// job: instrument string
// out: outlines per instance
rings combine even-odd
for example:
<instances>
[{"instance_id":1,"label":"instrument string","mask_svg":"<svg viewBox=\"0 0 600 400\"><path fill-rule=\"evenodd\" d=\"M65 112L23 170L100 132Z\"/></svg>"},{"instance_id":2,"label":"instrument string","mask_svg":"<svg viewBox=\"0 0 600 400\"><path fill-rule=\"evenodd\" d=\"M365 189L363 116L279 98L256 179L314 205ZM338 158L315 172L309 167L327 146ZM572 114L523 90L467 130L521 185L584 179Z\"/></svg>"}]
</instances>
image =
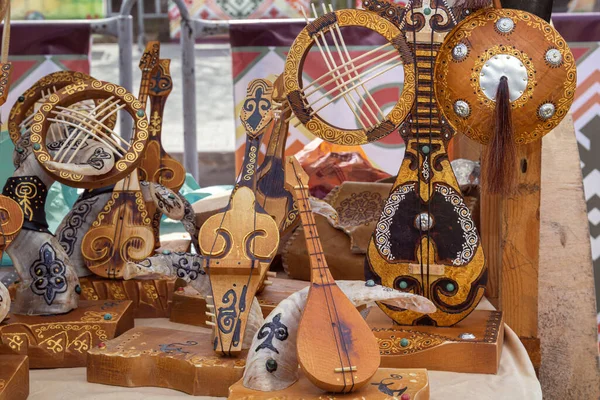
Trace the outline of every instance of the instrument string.
<instances>
[{"instance_id":1,"label":"instrument string","mask_svg":"<svg viewBox=\"0 0 600 400\"><path fill-rule=\"evenodd\" d=\"M426 255L427 259L427 285L426 285L429 296L430 294L430 251L431 243L429 223L431 220L431 206L432 198L431 200L432 186L432 177L431 175L428 183L428 196L427 211L428 221L427 219L428 226L426 235L427 239L427 251ZM429 151L428 155L431 172L433 176L433 161L431 155L433 153L432 142L433 114L432 104L433 100L433 66L430 62L430 84L431 86L429 92L429 126L428 143L430 151ZM433 53L434 51L434 28L431 26L430 47L430 60L432 61L434 57ZM432 19L438 15L439 7L436 5L435 13Z\"/></svg>"},{"instance_id":2,"label":"instrument string","mask_svg":"<svg viewBox=\"0 0 600 400\"><path fill-rule=\"evenodd\" d=\"M349 92L353 90L351 89L342 94L342 95L349 108L352 112L357 120L359 122L363 129L367 130L365 123L361 119L355 110L359 108L354 99ZM314 37L314 43L317 44L320 53L323 60L329 71L331 71L335 66L335 62L333 66L332 66L324 52L322 47L318 36ZM332 75L336 77L336 84L340 87L345 89L344 80L339 78L339 72L333 73L332 71ZM302 7L301 9L307 25L310 23L305 11ZM329 52L329 48L322 32L320 32L321 37L325 40L323 45ZM367 121L367 124L369 124L368 117L359 109L358 111L364 116ZM313 4L313 10L315 14L315 19L317 16L316 11ZM332 57L331 52L328 56Z\"/></svg>"},{"instance_id":3,"label":"instrument string","mask_svg":"<svg viewBox=\"0 0 600 400\"><path fill-rule=\"evenodd\" d=\"M421 163L420 138L420 132L418 112L419 82L419 77L417 65L418 63L418 52L416 38L416 26L413 24L413 49L414 53L413 62L413 66L416 82L416 95L417 97L414 109L416 112L414 116L411 112L410 118L411 128L416 117L416 123L414 123L416 130L416 138L417 144L416 148L417 158L417 168L420 168ZM425 290L424 285L424 275L423 254L422 243L421 244L422 229L419 223L419 249L420 255L419 259L421 283L421 292L423 295ZM417 205L416 210L421 208L420 202L421 184L421 180L418 176L420 171L417 171L417 188L418 194L416 198ZM414 2L410 1L411 13L411 21L414 16Z\"/></svg>"},{"instance_id":4,"label":"instrument string","mask_svg":"<svg viewBox=\"0 0 600 400\"><path fill-rule=\"evenodd\" d=\"M344 392L346 387L346 371L344 367L344 358L341 351L344 351L348 364L349 372L352 383L351 391L355 385L354 376L351 370L352 365L348 349L344 339L338 311L335 302L332 289L332 283L329 279L329 270L324 257L324 253L319 240L316 228L316 222L312 214L311 210L308 190L306 189L294 164L292 165L296 179L299 184L299 190L300 194L298 202L303 204L304 210L298 210L305 215L308 227L309 239L315 252L312 256L316 258L319 274L324 291L329 318L332 323L332 328L335 339L337 328L340 344L336 338L336 351L339 357L342 374L342 378L344 382ZM342 350L339 349L341 344Z\"/></svg>"},{"instance_id":5,"label":"instrument string","mask_svg":"<svg viewBox=\"0 0 600 400\"><path fill-rule=\"evenodd\" d=\"M334 30L332 34L335 46L339 54L340 59L342 63L350 64L352 68L354 64L347 47L338 22L334 26ZM367 100L370 100L376 110L381 116L385 118L385 115L380 108L369 91L365 86L363 82L359 79L357 84L353 84L353 88L359 85L367 96ZM371 105L366 100L362 99L363 103L368 107L377 124L378 120L378 115L371 110ZM336 32L341 44L342 52L340 49L336 36ZM322 3L323 11L327 14L327 10L324 3ZM333 7L330 3L329 6L330 12L334 13ZM359 75L356 71L353 75ZM345 67L346 71L348 71L348 67Z\"/></svg>"}]
</instances>

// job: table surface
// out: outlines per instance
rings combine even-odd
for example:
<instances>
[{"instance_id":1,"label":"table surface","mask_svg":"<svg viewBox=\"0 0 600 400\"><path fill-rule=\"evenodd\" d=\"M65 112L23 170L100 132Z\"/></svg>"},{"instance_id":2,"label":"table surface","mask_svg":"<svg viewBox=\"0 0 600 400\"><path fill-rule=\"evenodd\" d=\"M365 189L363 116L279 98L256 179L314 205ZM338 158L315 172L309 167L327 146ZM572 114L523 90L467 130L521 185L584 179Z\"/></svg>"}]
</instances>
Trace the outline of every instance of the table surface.
<instances>
[{"instance_id":1,"label":"table surface","mask_svg":"<svg viewBox=\"0 0 600 400\"><path fill-rule=\"evenodd\" d=\"M447 372L429 371L429 376L432 400L472 400L505 399L535 400L542 399L541 387L525 349L514 332L505 326L505 336L499 371L497 375L451 373ZM72 368L68 369L40 370L30 370L30 400L105 400L124 399L141 400L170 399L192 397L184 393L169 389L148 387L138 388L128 388L86 383L86 368ZM154 319L136 319L136 326L149 326L190 331L206 331L205 328L173 323L163 318ZM478 309L494 309L485 298ZM200 400L222 398L210 397L194 397Z\"/></svg>"}]
</instances>

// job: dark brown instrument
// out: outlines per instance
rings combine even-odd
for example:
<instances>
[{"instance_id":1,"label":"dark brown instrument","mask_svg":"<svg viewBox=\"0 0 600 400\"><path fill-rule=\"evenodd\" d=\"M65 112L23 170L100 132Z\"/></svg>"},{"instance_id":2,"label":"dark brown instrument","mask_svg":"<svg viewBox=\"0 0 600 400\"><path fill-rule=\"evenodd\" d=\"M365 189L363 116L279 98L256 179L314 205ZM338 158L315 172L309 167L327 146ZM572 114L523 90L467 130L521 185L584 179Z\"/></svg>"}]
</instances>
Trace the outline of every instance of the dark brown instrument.
<instances>
[{"instance_id":1,"label":"dark brown instrument","mask_svg":"<svg viewBox=\"0 0 600 400\"><path fill-rule=\"evenodd\" d=\"M371 377L377 372L380 362L380 356L378 344L371 330L358 311L336 284L328 268L318 234L309 199L308 176L294 157L290 157L288 166L293 172L286 183L294 192L305 235L307 250L310 257L311 273L311 284L297 335L297 351L299 363L304 373L314 385L328 392L345 393L356 390L368 383Z\"/></svg>"},{"instance_id":2,"label":"dark brown instrument","mask_svg":"<svg viewBox=\"0 0 600 400\"><path fill-rule=\"evenodd\" d=\"M384 1L368 0L364 7L392 21L400 14L408 45L416 60L403 68L411 69L417 78L416 87L417 97L408 118L399 128L406 145L404 157L400 169L368 247L365 265L366 278L388 287L425 296L436 305L437 311L428 315L379 303L379 307L398 324L410 325L419 324L441 326L450 326L465 318L478 304L483 295L487 278L484 254L475 224L466 205L448 159L446 145L455 133L440 112L434 91L434 67L442 41L455 25L458 17L444 0L427 2L411 1L403 9Z\"/></svg>"},{"instance_id":3,"label":"dark brown instrument","mask_svg":"<svg viewBox=\"0 0 600 400\"><path fill-rule=\"evenodd\" d=\"M285 95L283 84L283 74L277 78L274 84L273 99L275 106L273 121L273 127L264 160L258 170L256 194L257 200L267 213L274 217L279 226L281 237L294 230L298 223L298 211L292 194L285 186L285 176L286 172L284 159L289 128L289 122L292 112Z\"/></svg>"}]
</instances>

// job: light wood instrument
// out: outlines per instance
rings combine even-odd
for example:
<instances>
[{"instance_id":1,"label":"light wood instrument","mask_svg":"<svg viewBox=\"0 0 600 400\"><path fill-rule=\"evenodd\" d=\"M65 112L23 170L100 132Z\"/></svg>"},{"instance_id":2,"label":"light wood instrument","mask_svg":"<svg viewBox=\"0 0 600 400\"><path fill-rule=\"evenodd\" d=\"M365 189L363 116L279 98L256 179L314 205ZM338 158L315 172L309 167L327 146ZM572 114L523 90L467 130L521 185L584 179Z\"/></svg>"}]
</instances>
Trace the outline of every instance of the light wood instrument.
<instances>
[{"instance_id":1,"label":"light wood instrument","mask_svg":"<svg viewBox=\"0 0 600 400\"><path fill-rule=\"evenodd\" d=\"M377 372L380 362L379 346L371 330L355 307L337 285L328 268L318 234L309 199L308 176L294 157L289 157L288 162L289 167L293 172L286 183L294 192L305 235L307 250L310 256L311 274L311 283L306 304L298 330L297 341L297 351L299 363L305 375L316 386L328 392L345 393L356 390L368 383L371 377Z\"/></svg>"},{"instance_id":2,"label":"light wood instrument","mask_svg":"<svg viewBox=\"0 0 600 400\"><path fill-rule=\"evenodd\" d=\"M246 152L242 168L237 180L236 188L227 207L223 211L212 216L202 225L199 235L199 244L201 252L206 258L206 267L211 283L213 313L206 314L214 320L209 321L215 328L214 351L221 355L235 355L241 352L248 315L256 292L265 279L268 268L279 246L279 230L277 224L271 216L265 212L255 199L256 171L260 142L272 119L272 83L266 80L257 79L250 82L240 116L243 125L246 130Z\"/></svg>"}]
</instances>

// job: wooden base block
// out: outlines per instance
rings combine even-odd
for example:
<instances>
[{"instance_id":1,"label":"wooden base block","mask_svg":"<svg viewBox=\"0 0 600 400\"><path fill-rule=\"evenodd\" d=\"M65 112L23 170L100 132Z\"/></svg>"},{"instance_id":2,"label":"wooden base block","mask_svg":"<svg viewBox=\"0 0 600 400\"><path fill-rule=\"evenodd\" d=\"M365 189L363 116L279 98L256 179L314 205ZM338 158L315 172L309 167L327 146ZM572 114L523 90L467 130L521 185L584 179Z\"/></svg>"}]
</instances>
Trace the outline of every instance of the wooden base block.
<instances>
[{"instance_id":1,"label":"wooden base block","mask_svg":"<svg viewBox=\"0 0 600 400\"><path fill-rule=\"evenodd\" d=\"M28 355L30 368L57 368L82 367L86 365L87 351L103 342L122 334L134 326L131 301L81 301L78 308L66 314L46 316L30 316L9 314L9 318L0 324L0 359L6 354Z\"/></svg>"},{"instance_id":2,"label":"wooden base block","mask_svg":"<svg viewBox=\"0 0 600 400\"><path fill-rule=\"evenodd\" d=\"M504 325L502 312L476 310L459 323L451 327L415 326L405 326L397 325L377 307L371 307L366 320L379 342L381 357L381 366L392 368L425 368L432 370L468 373L484 373L493 374L497 373L501 354L504 334Z\"/></svg>"},{"instance_id":3,"label":"wooden base block","mask_svg":"<svg viewBox=\"0 0 600 400\"><path fill-rule=\"evenodd\" d=\"M26 400L29 394L29 364L27 356L15 355L0 355L0 400Z\"/></svg>"},{"instance_id":4,"label":"wooden base block","mask_svg":"<svg viewBox=\"0 0 600 400\"><path fill-rule=\"evenodd\" d=\"M106 279L94 276L80 278L81 294L81 299L88 300L131 300L133 313L134 318L169 318L172 299L175 288L175 278L167 278L151 280L129 280L127 281Z\"/></svg>"},{"instance_id":5,"label":"wooden base block","mask_svg":"<svg viewBox=\"0 0 600 400\"><path fill-rule=\"evenodd\" d=\"M429 400L429 385L427 371L423 369L402 369L380 368L372 378L370 383L358 391L348 394L326 395L323 391L316 387L302 374L297 382L288 388L280 391L266 392L251 390L244 387L242 380L235 383L229 390L229 400L267 400L296 399L310 400L335 399L360 400L364 399L373 400L401 399L405 400Z\"/></svg>"},{"instance_id":6,"label":"wooden base block","mask_svg":"<svg viewBox=\"0 0 600 400\"><path fill-rule=\"evenodd\" d=\"M106 343L105 348L94 348L90 350L87 362L87 382L128 387L150 386L175 389L192 395L215 396L227 396L229 386L241 378L243 374L247 355L245 351L237 358L225 358L217 356L213 350L212 335L209 331L202 333L147 327L138 327L117 338Z\"/></svg>"},{"instance_id":7,"label":"wooden base block","mask_svg":"<svg viewBox=\"0 0 600 400\"><path fill-rule=\"evenodd\" d=\"M172 322L207 327L206 322L207 318L205 312L207 311L205 298L196 293L191 293L188 291L176 291L173 295L170 320ZM274 283L266 287L257 297L263 313L265 317L282 301L294 293L308 286L309 282L295 280L291 279L273 278L269 278Z\"/></svg>"}]
</instances>

